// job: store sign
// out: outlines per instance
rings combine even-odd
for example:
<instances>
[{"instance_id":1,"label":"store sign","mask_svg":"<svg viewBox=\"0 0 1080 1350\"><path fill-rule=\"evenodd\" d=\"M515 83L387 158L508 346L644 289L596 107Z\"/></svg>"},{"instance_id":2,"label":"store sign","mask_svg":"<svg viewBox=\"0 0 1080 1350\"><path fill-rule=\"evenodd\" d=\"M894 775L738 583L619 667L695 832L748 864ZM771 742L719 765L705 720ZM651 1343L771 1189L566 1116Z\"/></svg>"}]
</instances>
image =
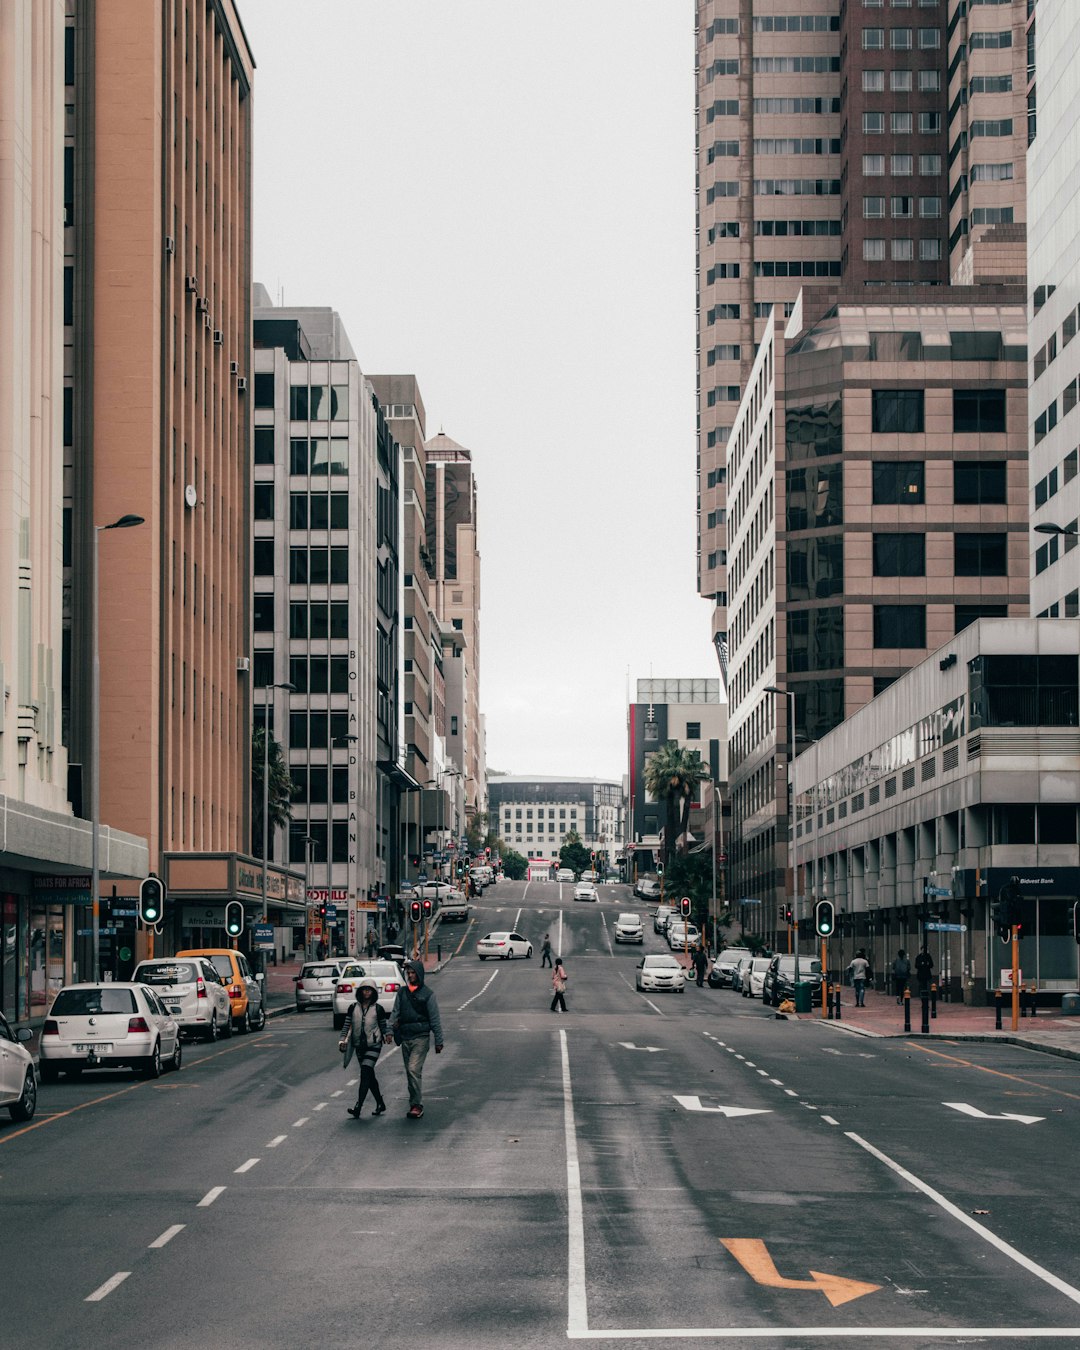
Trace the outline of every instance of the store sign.
<instances>
[{"instance_id":1,"label":"store sign","mask_svg":"<svg viewBox=\"0 0 1080 1350\"><path fill-rule=\"evenodd\" d=\"M215 927L224 928L226 905L222 904L204 905L186 904L181 907L181 920L184 927Z\"/></svg>"}]
</instances>

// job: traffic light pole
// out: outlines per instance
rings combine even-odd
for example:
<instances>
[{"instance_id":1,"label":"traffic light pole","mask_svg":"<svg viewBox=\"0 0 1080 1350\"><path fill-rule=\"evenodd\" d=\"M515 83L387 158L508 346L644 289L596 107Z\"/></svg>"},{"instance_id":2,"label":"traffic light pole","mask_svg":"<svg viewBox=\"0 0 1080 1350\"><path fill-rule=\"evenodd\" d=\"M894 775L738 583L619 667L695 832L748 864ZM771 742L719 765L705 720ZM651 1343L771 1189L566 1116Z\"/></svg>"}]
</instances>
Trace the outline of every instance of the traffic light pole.
<instances>
[{"instance_id":1,"label":"traffic light pole","mask_svg":"<svg viewBox=\"0 0 1080 1350\"><path fill-rule=\"evenodd\" d=\"M822 1000L821 1017L826 1020L828 1016L828 1007L829 987L827 961L827 940L823 937L820 944L821 956L821 967L823 975L821 988L822 992Z\"/></svg>"},{"instance_id":2,"label":"traffic light pole","mask_svg":"<svg viewBox=\"0 0 1080 1350\"><path fill-rule=\"evenodd\" d=\"M1019 1016L1019 926L1013 923L1011 931L1012 982L1011 1015L1011 1025L1014 1032L1018 1030Z\"/></svg>"}]
</instances>

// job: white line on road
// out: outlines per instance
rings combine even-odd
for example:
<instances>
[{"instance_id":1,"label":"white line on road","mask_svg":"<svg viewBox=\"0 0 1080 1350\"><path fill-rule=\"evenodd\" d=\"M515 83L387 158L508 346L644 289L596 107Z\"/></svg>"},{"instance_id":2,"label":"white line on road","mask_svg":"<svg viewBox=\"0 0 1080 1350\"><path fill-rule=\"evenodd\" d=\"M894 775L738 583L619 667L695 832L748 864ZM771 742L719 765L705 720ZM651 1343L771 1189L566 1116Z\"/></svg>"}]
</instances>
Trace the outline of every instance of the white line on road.
<instances>
[{"instance_id":1,"label":"white line on road","mask_svg":"<svg viewBox=\"0 0 1080 1350\"><path fill-rule=\"evenodd\" d=\"M287 1136L283 1135L276 1136L276 1137L265 1146L268 1148L274 1148L280 1145L280 1143L284 1142Z\"/></svg>"},{"instance_id":2,"label":"white line on road","mask_svg":"<svg viewBox=\"0 0 1080 1350\"><path fill-rule=\"evenodd\" d=\"M494 980L498 974L498 970L495 970L479 991L455 1010L458 1012L462 1011L483 994Z\"/></svg>"},{"instance_id":3,"label":"white line on road","mask_svg":"<svg viewBox=\"0 0 1080 1350\"><path fill-rule=\"evenodd\" d=\"M319 1111L324 1109L330 1103L326 1102L321 1102L312 1107L313 1111Z\"/></svg>"},{"instance_id":4,"label":"white line on road","mask_svg":"<svg viewBox=\"0 0 1080 1350\"><path fill-rule=\"evenodd\" d=\"M559 1030L564 1098L564 1128L566 1155L568 1218L568 1335L584 1333L588 1328L587 1293L585 1271L585 1249L582 1194L573 1105L573 1098L566 1031Z\"/></svg>"},{"instance_id":5,"label":"white line on road","mask_svg":"<svg viewBox=\"0 0 1080 1350\"><path fill-rule=\"evenodd\" d=\"M840 1123L835 1119L830 1116L824 1115L821 1118L823 1121L833 1126L836 1126Z\"/></svg>"},{"instance_id":6,"label":"white line on road","mask_svg":"<svg viewBox=\"0 0 1080 1350\"><path fill-rule=\"evenodd\" d=\"M187 1226L183 1224L175 1224L164 1231L156 1240L149 1244L149 1249L158 1249L162 1248Z\"/></svg>"},{"instance_id":7,"label":"white line on road","mask_svg":"<svg viewBox=\"0 0 1080 1350\"><path fill-rule=\"evenodd\" d=\"M84 1300L88 1302L101 1301L125 1280L129 1277L131 1271L123 1271L115 1274Z\"/></svg>"},{"instance_id":8,"label":"white line on road","mask_svg":"<svg viewBox=\"0 0 1080 1350\"><path fill-rule=\"evenodd\" d=\"M304 1125L309 1122L310 1117L303 1117L294 1122L292 1128L298 1128Z\"/></svg>"},{"instance_id":9,"label":"white line on road","mask_svg":"<svg viewBox=\"0 0 1080 1350\"><path fill-rule=\"evenodd\" d=\"M785 1095L792 1097L797 1097L798 1093L794 1090L790 1089L784 1089Z\"/></svg>"},{"instance_id":10,"label":"white line on road","mask_svg":"<svg viewBox=\"0 0 1080 1350\"><path fill-rule=\"evenodd\" d=\"M333 1098L337 1098L344 1094L344 1089L340 1089L332 1093L331 1096Z\"/></svg>"},{"instance_id":11,"label":"white line on road","mask_svg":"<svg viewBox=\"0 0 1080 1350\"><path fill-rule=\"evenodd\" d=\"M259 1158L250 1158L235 1170L235 1174L242 1174L247 1172L257 1165L260 1160Z\"/></svg>"},{"instance_id":12,"label":"white line on road","mask_svg":"<svg viewBox=\"0 0 1080 1350\"><path fill-rule=\"evenodd\" d=\"M222 1186L218 1186L212 1188L198 1203L197 1207L209 1207L225 1191L226 1187Z\"/></svg>"},{"instance_id":13,"label":"white line on road","mask_svg":"<svg viewBox=\"0 0 1080 1350\"><path fill-rule=\"evenodd\" d=\"M782 1080L778 1080L774 1078L770 1078L769 1081L772 1084L780 1087L784 1086Z\"/></svg>"},{"instance_id":14,"label":"white line on road","mask_svg":"<svg viewBox=\"0 0 1080 1350\"><path fill-rule=\"evenodd\" d=\"M662 1010L654 1003L648 999L643 1000L657 1013L662 1016L666 1016L665 1015Z\"/></svg>"}]
</instances>

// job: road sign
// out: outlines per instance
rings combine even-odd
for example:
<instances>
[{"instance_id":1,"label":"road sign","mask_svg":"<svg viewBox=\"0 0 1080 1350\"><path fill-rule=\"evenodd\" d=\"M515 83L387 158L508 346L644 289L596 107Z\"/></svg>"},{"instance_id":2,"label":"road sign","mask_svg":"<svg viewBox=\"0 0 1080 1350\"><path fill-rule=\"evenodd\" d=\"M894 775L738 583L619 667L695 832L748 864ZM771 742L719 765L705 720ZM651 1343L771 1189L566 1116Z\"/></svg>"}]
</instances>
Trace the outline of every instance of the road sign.
<instances>
[{"instance_id":1,"label":"road sign","mask_svg":"<svg viewBox=\"0 0 1080 1350\"><path fill-rule=\"evenodd\" d=\"M99 926L98 934L104 936L117 934L117 928L113 926ZM85 937L90 937L93 933L93 927L89 928L81 928L76 930L78 936Z\"/></svg>"},{"instance_id":2,"label":"road sign","mask_svg":"<svg viewBox=\"0 0 1080 1350\"><path fill-rule=\"evenodd\" d=\"M418 883L426 883L428 880L428 875L426 871L418 872L418 878L417 876Z\"/></svg>"},{"instance_id":3,"label":"road sign","mask_svg":"<svg viewBox=\"0 0 1080 1350\"><path fill-rule=\"evenodd\" d=\"M253 929L253 944L256 949L274 949L274 930L272 924L254 924Z\"/></svg>"},{"instance_id":4,"label":"road sign","mask_svg":"<svg viewBox=\"0 0 1080 1350\"><path fill-rule=\"evenodd\" d=\"M924 887L924 895L928 897L950 897L952 893L951 889L926 884Z\"/></svg>"},{"instance_id":5,"label":"road sign","mask_svg":"<svg viewBox=\"0 0 1080 1350\"><path fill-rule=\"evenodd\" d=\"M376 897L377 909L382 912L386 911L388 904L387 896L383 895L380 895Z\"/></svg>"},{"instance_id":6,"label":"road sign","mask_svg":"<svg viewBox=\"0 0 1080 1350\"><path fill-rule=\"evenodd\" d=\"M112 906L111 913L114 918L130 918L137 917L138 912L137 909L119 908Z\"/></svg>"},{"instance_id":7,"label":"road sign","mask_svg":"<svg viewBox=\"0 0 1080 1350\"><path fill-rule=\"evenodd\" d=\"M326 916L327 920L336 920L338 916L337 905L328 904L326 907Z\"/></svg>"},{"instance_id":8,"label":"road sign","mask_svg":"<svg viewBox=\"0 0 1080 1350\"><path fill-rule=\"evenodd\" d=\"M951 932L958 932L962 933L967 931L967 924L958 924L938 922L929 922L925 924L926 931Z\"/></svg>"}]
</instances>

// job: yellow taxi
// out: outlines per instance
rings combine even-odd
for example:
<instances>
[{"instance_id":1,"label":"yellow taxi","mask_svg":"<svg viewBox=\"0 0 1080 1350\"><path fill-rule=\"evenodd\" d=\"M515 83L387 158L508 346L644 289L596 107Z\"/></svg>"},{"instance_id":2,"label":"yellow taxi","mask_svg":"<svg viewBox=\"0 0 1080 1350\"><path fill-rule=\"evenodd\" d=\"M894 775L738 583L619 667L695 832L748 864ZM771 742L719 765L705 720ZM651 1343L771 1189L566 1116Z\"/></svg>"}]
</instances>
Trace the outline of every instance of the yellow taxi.
<instances>
[{"instance_id":1,"label":"yellow taxi","mask_svg":"<svg viewBox=\"0 0 1080 1350\"><path fill-rule=\"evenodd\" d=\"M244 953L230 948L202 948L176 952L177 959L199 957L210 960L224 982L229 996L233 1026L236 1031L244 1032L261 1030L265 1023L263 976L253 974Z\"/></svg>"}]
</instances>

